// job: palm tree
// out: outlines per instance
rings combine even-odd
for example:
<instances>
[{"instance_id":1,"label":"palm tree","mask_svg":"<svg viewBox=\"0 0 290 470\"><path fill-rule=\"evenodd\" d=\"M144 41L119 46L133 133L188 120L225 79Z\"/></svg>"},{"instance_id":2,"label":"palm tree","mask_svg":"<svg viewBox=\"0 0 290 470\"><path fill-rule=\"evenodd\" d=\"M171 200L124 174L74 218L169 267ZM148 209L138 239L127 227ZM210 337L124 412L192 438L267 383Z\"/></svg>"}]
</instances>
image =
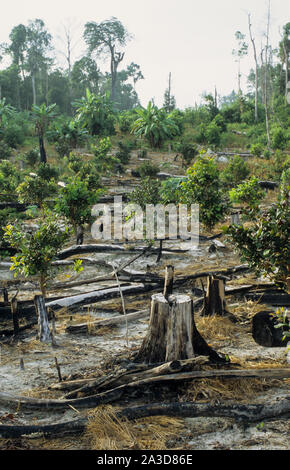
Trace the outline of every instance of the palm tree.
<instances>
[{"instance_id":1,"label":"palm tree","mask_svg":"<svg viewBox=\"0 0 290 470\"><path fill-rule=\"evenodd\" d=\"M55 111L56 104L52 104L48 106L44 102L41 106L33 105L32 108L32 112L35 122L35 128L38 135L40 152L40 161L47 164L47 159L44 144L44 136L50 121L55 115Z\"/></svg>"},{"instance_id":2,"label":"palm tree","mask_svg":"<svg viewBox=\"0 0 290 470\"><path fill-rule=\"evenodd\" d=\"M138 136L141 136L148 140L152 148L159 148L165 140L171 138L179 133L179 129L171 115L167 113L165 109L160 109L150 101L146 109L143 108L136 110L139 117L134 123L132 127L132 133Z\"/></svg>"}]
</instances>

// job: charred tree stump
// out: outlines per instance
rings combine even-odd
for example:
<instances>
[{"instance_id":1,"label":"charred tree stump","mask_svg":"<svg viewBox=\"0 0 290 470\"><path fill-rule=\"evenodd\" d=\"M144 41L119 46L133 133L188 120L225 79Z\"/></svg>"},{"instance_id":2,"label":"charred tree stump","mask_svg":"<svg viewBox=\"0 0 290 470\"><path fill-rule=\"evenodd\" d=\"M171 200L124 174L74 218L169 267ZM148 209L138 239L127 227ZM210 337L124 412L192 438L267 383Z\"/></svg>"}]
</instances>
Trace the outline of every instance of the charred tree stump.
<instances>
[{"instance_id":1,"label":"charred tree stump","mask_svg":"<svg viewBox=\"0 0 290 470\"><path fill-rule=\"evenodd\" d=\"M40 295L36 295L34 298L34 302L36 310L38 316L38 320L39 332L38 336L40 341L43 342L50 342L52 341L52 337L51 332L49 327L47 311L45 304L44 298Z\"/></svg>"},{"instance_id":2,"label":"charred tree stump","mask_svg":"<svg viewBox=\"0 0 290 470\"><path fill-rule=\"evenodd\" d=\"M11 303L11 309L13 325L14 336L17 336L19 332L19 328L18 309L18 305L16 295L12 298Z\"/></svg>"},{"instance_id":3,"label":"charred tree stump","mask_svg":"<svg viewBox=\"0 0 290 470\"><path fill-rule=\"evenodd\" d=\"M167 300L163 294L159 293L153 295L151 299L151 309L148 332L135 359L135 362L155 363L159 363L177 360L188 359L200 355L209 356L210 360L221 362L227 361L224 356L220 355L210 348L198 332L194 321L193 306L191 298L186 295L169 295Z\"/></svg>"},{"instance_id":4,"label":"charred tree stump","mask_svg":"<svg viewBox=\"0 0 290 470\"><path fill-rule=\"evenodd\" d=\"M261 311L254 316L252 320L252 336L256 343L262 346L269 347L282 347L287 345L287 336L285 339L284 337L286 329L282 328L284 327L276 328L279 323L275 317L273 317L272 313L267 311Z\"/></svg>"},{"instance_id":5,"label":"charred tree stump","mask_svg":"<svg viewBox=\"0 0 290 470\"><path fill-rule=\"evenodd\" d=\"M225 280L221 278L212 275L207 278L207 291L204 300L204 306L203 310L201 314L203 316L211 316L215 315L224 316L227 312L226 308L225 291Z\"/></svg>"},{"instance_id":6,"label":"charred tree stump","mask_svg":"<svg viewBox=\"0 0 290 470\"><path fill-rule=\"evenodd\" d=\"M3 288L3 298L4 302L8 302L9 301L7 288Z\"/></svg>"},{"instance_id":7,"label":"charred tree stump","mask_svg":"<svg viewBox=\"0 0 290 470\"><path fill-rule=\"evenodd\" d=\"M84 230L82 225L78 225L76 229L76 245L83 245L84 235Z\"/></svg>"}]
</instances>

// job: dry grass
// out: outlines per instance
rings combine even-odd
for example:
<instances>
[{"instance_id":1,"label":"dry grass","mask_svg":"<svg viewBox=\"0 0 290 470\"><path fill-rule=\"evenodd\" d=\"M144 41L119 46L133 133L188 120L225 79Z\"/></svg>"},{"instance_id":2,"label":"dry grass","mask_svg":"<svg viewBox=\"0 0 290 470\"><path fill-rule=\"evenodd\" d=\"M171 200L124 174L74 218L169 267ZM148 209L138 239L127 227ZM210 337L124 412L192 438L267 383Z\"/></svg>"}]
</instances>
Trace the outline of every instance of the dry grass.
<instances>
[{"instance_id":1,"label":"dry grass","mask_svg":"<svg viewBox=\"0 0 290 470\"><path fill-rule=\"evenodd\" d=\"M90 448L94 450L126 450L130 449L145 450L158 450L167 449L167 441L177 435L184 427L183 421L179 419L162 416L158 417L144 418L137 421L130 421L126 419L119 420L116 416L117 409L110 406L98 408L92 412L91 417L86 433L87 438L90 443Z\"/></svg>"},{"instance_id":2,"label":"dry grass","mask_svg":"<svg viewBox=\"0 0 290 470\"><path fill-rule=\"evenodd\" d=\"M198 381L193 381L189 386L183 388L183 392L180 399L182 401L192 401L205 402L214 401L223 402L227 400L232 400L244 403L248 403L250 399L255 398L260 393L271 388L277 387L281 386L281 381L270 379L203 379Z\"/></svg>"},{"instance_id":3,"label":"dry grass","mask_svg":"<svg viewBox=\"0 0 290 470\"><path fill-rule=\"evenodd\" d=\"M208 316L202 317L198 315L195 315L195 322L198 330L201 335L208 341L223 341L228 339L232 336L239 331L239 325L235 324L230 320L228 318L214 315L215 316Z\"/></svg>"}]
</instances>

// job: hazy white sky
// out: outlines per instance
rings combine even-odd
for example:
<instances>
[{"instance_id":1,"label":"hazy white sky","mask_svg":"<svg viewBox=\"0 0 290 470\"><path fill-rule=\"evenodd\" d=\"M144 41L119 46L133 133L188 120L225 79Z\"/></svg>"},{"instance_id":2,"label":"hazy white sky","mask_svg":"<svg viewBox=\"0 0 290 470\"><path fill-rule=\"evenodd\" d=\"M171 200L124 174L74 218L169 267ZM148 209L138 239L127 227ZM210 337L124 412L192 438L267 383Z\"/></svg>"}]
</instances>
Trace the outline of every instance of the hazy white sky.
<instances>
[{"instance_id":1,"label":"hazy white sky","mask_svg":"<svg viewBox=\"0 0 290 470\"><path fill-rule=\"evenodd\" d=\"M162 106L164 92L168 85L168 74L172 73L172 90L179 108L193 106L195 102L200 102L201 95L204 91L213 92L216 85L218 94L225 95L237 88L237 66L232 55L232 49L236 47L234 33L238 30L248 35L248 27L247 12L251 12L253 26L258 49L260 46L266 26L268 0L50 0L45 2L38 0L10 0L1 6L0 27L0 42L8 41L8 37L12 27L20 23L27 24L29 19L42 18L50 32L56 38L57 34L62 34L62 25L70 22L79 26L75 31L75 40L80 39L74 51L76 59L84 52L85 46L81 39L84 24L88 21L100 22L112 16L117 17L134 37L126 47L123 67L132 62L139 64L145 78L137 84L136 89L144 107L152 97L157 105ZM290 0L271 0L271 44L276 47L279 40L279 29L290 20ZM251 43L249 49L250 54L242 63L242 71L245 75L253 65ZM101 71L106 66L100 63Z\"/></svg>"}]
</instances>

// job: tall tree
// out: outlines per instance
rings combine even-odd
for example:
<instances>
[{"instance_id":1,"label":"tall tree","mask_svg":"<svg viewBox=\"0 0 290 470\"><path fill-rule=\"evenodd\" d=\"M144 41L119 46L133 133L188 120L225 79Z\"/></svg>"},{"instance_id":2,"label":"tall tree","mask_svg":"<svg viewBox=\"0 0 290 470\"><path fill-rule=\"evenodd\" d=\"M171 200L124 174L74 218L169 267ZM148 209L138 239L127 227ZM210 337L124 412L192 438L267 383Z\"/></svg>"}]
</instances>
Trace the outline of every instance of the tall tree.
<instances>
[{"instance_id":1,"label":"tall tree","mask_svg":"<svg viewBox=\"0 0 290 470\"><path fill-rule=\"evenodd\" d=\"M287 99L288 88L289 76L289 66L290 44L290 22L283 26L282 38L279 44L279 55L281 59L282 65L285 65L285 100L286 104L288 104Z\"/></svg>"},{"instance_id":2,"label":"tall tree","mask_svg":"<svg viewBox=\"0 0 290 470\"><path fill-rule=\"evenodd\" d=\"M257 123L258 119L258 71L259 67L258 63L256 47L255 40L252 33L251 16L249 12L248 17L248 21L250 38L252 43L255 63L255 120Z\"/></svg>"},{"instance_id":3,"label":"tall tree","mask_svg":"<svg viewBox=\"0 0 290 470\"><path fill-rule=\"evenodd\" d=\"M122 49L130 38L129 34L126 30L121 22L114 17L111 18L100 23L92 22L85 23L84 38L88 46L89 53L110 55L111 86L111 100L115 101L115 92L117 76L117 70L124 57L124 52L123 52L117 48Z\"/></svg>"},{"instance_id":4,"label":"tall tree","mask_svg":"<svg viewBox=\"0 0 290 470\"><path fill-rule=\"evenodd\" d=\"M36 19L33 21L29 21L27 29L27 47L26 66L31 76L32 84L33 101L33 105L36 105L37 101L36 80L36 76L41 70L45 70L46 75L47 73L47 67L51 64L51 60L47 54L51 47L51 40L52 38L50 34L46 29L44 22L40 19Z\"/></svg>"},{"instance_id":5,"label":"tall tree","mask_svg":"<svg viewBox=\"0 0 290 470\"><path fill-rule=\"evenodd\" d=\"M169 74L168 83L168 87L165 92L164 97L164 102L163 106L168 113L172 112L175 109L176 105L175 98L171 93L171 71Z\"/></svg>"}]
</instances>

